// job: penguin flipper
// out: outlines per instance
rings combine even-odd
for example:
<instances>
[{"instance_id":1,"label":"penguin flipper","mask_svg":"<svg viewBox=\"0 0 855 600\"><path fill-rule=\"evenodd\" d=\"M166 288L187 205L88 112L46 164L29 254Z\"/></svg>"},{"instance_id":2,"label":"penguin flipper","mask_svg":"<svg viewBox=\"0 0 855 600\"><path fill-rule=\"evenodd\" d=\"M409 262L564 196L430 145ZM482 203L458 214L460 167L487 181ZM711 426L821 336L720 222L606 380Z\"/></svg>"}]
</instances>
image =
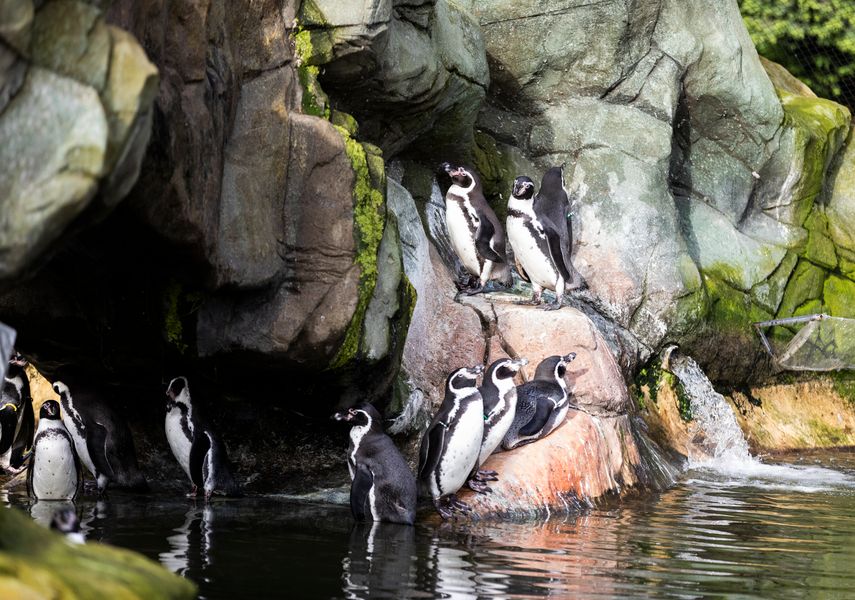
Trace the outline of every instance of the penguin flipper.
<instances>
[{"instance_id":1,"label":"penguin flipper","mask_svg":"<svg viewBox=\"0 0 855 600\"><path fill-rule=\"evenodd\" d=\"M475 234L475 245L479 255L488 260L495 262L502 263L506 262L503 250L501 256L491 245L491 241L495 233L495 228L489 219L484 218L480 220L479 226Z\"/></svg>"},{"instance_id":2,"label":"penguin flipper","mask_svg":"<svg viewBox=\"0 0 855 600\"><path fill-rule=\"evenodd\" d=\"M542 431L548 421L552 411L552 403L545 399L538 399L535 413L529 422L518 431L521 436L533 436Z\"/></svg>"},{"instance_id":3,"label":"penguin flipper","mask_svg":"<svg viewBox=\"0 0 855 600\"><path fill-rule=\"evenodd\" d=\"M209 438L206 434L202 433L200 435L196 435L191 446L189 460L191 480L193 484L199 489L203 489L205 480L204 471L204 466L206 458L211 446Z\"/></svg>"},{"instance_id":4,"label":"penguin flipper","mask_svg":"<svg viewBox=\"0 0 855 600\"><path fill-rule=\"evenodd\" d=\"M84 477L83 472L83 468L73 440L69 434L69 441L77 476L77 481L75 491L72 500L73 500L79 495L83 488Z\"/></svg>"},{"instance_id":5,"label":"penguin flipper","mask_svg":"<svg viewBox=\"0 0 855 600\"><path fill-rule=\"evenodd\" d=\"M98 472L93 474L96 478L102 474L107 475L110 479L114 479L114 472L109 460L107 452L107 441L108 433L105 427L98 423L94 423L87 428L86 441L87 449L93 464Z\"/></svg>"},{"instance_id":6,"label":"penguin flipper","mask_svg":"<svg viewBox=\"0 0 855 600\"><path fill-rule=\"evenodd\" d=\"M12 446L12 453L10 459L10 464L13 468L18 469L22 466L26 459L27 451L32 448L34 435L34 413L31 400L24 399L23 413L21 425Z\"/></svg>"},{"instance_id":7,"label":"penguin flipper","mask_svg":"<svg viewBox=\"0 0 855 600\"><path fill-rule=\"evenodd\" d=\"M0 454L5 454L13 444L15 436L15 432L17 425L17 412L13 404L10 404L0 410Z\"/></svg>"},{"instance_id":8,"label":"penguin flipper","mask_svg":"<svg viewBox=\"0 0 855 600\"><path fill-rule=\"evenodd\" d=\"M35 496L33 488L33 478L35 462L35 456L33 455L28 466L27 471L26 486L27 484L27 492L29 497L34 498Z\"/></svg>"},{"instance_id":9,"label":"penguin flipper","mask_svg":"<svg viewBox=\"0 0 855 600\"><path fill-rule=\"evenodd\" d=\"M563 236L561 231L551 219L542 217L541 222L546 237L550 255L553 262L564 280L565 283L569 283L573 279L570 270L570 244L565 230ZM558 293L563 293L563 290L557 290Z\"/></svg>"},{"instance_id":10,"label":"penguin flipper","mask_svg":"<svg viewBox=\"0 0 855 600\"><path fill-rule=\"evenodd\" d=\"M361 521L366 519L366 513L373 517L370 512L369 499L369 493L374 484L373 474L365 464L361 463L357 465L351 489L350 500L351 510L355 519Z\"/></svg>"},{"instance_id":11,"label":"penguin flipper","mask_svg":"<svg viewBox=\"0 0 855 600\"><path fill-rule=\"evenodd\" d=\"M432 425L423 438L420 450L420 456L419 479L421 480L434 472L438 465L444 448L446 427L443 423L439 422Z\"/></svg>"}]
</instances>

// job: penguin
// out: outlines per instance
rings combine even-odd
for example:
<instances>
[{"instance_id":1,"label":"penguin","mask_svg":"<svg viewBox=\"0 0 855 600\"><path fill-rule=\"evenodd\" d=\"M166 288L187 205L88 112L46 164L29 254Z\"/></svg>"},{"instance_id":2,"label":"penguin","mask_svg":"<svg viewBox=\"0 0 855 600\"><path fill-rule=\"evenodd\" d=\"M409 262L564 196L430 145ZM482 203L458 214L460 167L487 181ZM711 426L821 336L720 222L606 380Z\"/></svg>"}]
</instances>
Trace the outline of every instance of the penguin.
<instances>
[{"instance_id":1,"label":"penguin","mask_svg":"<svg viewBox=\"0 0 855 600\"><path fill-rule=\"evenodd\" d=\"M562 167L553 167L544 176L541 191L535 198L534 191L534 182L526 176L516 177L508 206L507 225L508 237L514 252L516 265L521 277L532 283L534 293L531 304L540 304L542 289L549 289L555 291L556 299L554 303L546 306L547 311L561 308L564 294L569 283L576 287L576 273L570 259L572 247L572 234L566 215L569 210L569 201L562 185ZM553 220L558 218L562 219L557 223Z\"/></svg>"},{"instance_id":2,"label":"penguin","mask_svg":"<svg viewBox=\"0 0 855 600\"><path fill-rule=\"evenodd\" d=\"M63 409L62 419L73 439L80 460L96 480L99 496L105 496L109 484L137 492L144 492L148 490L147 482L139 469L132 437L127 424L112 408L99 397L92 393L76 392L73 397L68 386L60 380L52 384L53 391L58 394Z\"/></svg>"},{"instance_id":3,"label":"penguin","mask_svg":"<svg viewBox=\"0 0 855 600\"><path fill-rule=\"evenodd\" d=\"M418 478L423 493L430 495L435 506L442 517L447 519L454 515L454 511L467 512L471 510L466 504L456 498L455 494L477 470L484 428L484 403L477 386L477 378L485 369L480 366L457 369L448 376L445 387L445 397L439 409L422 438L420 448Z\"/></svg>"},{"instance_id":4,"label":"penguin","mask_svg":"<svg viewBox=\"0 0 855 600\"><path fill-rule=\"evenodd\" d=\"M73 505L66 506L55 511L49 525L50 529L64 535L67 541L76 544L81 544L85 543L85 538L82 532L80 521L74 509Z\"/></svg>"},{"instance_id":5,"label":"penguin","mask_svg":"<svg viewBox=\"0 0 855 600\"><path fill-rule=\"evenodd\" d=\"M533 379L517 387L517 411L515 417L502 442L502 447L507 451L519 446L533 442L548 435L563 423L569 408L574 407L570 403L565 378L567 364L576 358L576 354L572 352L563 356L549 356L538 365Z\"/></svg>"},{"instance_id":6,"label":"penguin","mask_svg":"<svg viewBox=\"0 0 855 600\"><path fill-rule=\"evenodd\" d=\"M514 379L521 368L529 362L524 358L515 359L503 358L493 362L485 372L482 385L479 389L484 405L484 430L477 464L482 465L501 443L512 423L516 414L517 400ZM469 487L476 491L491 491L484 482L498 480L497 472L480 470L475 472L468 482Z\"/></svg>"},{"instance_id":7,"label":"penguin","mask_svg":"<svg viewBox=\"0 0 855 600\"><path fill-rule=\"evenodd\" d=\"M209 424L199 413L199 407L193 405L187 379L183 377L178 377L171 380L166 390L167 400L165 427L167 440L174 456L192 483L192 488L187 497L196 497L200 489L204 491L205 502L216 491L231 497L236 497L242 494L240 487L234 479L225 446Z\"/></svg>"},{"instance_id":8,"label":"penguin","mask_svg":"<svg viewBox=\"0 0 855 600\"><path fill-rule=\"evenodd\" d=\"M27 489L30 497L40 500L73 500L78 494L82 486L82 471L76 450L74 441L61 420L59 403L53 399L44 402L40 410L40 418L27 473Z\"/></svg>"},{"instance_id":9,"label":"penguin","mask_svg":"<svg viewBox=\"0 0 855 600\"><path fill-rule=\"evenodd\" d=\"M466 291L469 295L481 292L489 280L496 280L508 287L512 282L507 262L505 233L501 223L484 197L480 180L475 172L462 166L454 167L447 162L441 166L451 179L452 183L445 195L446 219L449 237L452 247L466 270L479 280L477 285Z\"/></svg>"},{"instance_id":10,"label":"penguin","mask_svg":"<svg viewBox=\"0 0 855 600\"><path fill-rule=\"evenodd\" d=\"M9 359L8 368L0 389L0 468L13 473L20 472L32 448L35 430L35 420L28 378L25 369L28 363L22 354L16 353Z\"/></svg>"},{"instance_id":11,"label":"penguin","mask_svg":"<svg viewBox=\"0 0 855 600\"><path fill-rule=\"evenodd\" d=\"M347 462L352 482L350 498L351 510L356 521L370 520L410 525L414 524L417 498L417 487L416 480L405 460L389 436L383 432L380 413L370 404L363 403L351 408L334 413L333 419L351 424Z\"/></svg>"}]
</instances>

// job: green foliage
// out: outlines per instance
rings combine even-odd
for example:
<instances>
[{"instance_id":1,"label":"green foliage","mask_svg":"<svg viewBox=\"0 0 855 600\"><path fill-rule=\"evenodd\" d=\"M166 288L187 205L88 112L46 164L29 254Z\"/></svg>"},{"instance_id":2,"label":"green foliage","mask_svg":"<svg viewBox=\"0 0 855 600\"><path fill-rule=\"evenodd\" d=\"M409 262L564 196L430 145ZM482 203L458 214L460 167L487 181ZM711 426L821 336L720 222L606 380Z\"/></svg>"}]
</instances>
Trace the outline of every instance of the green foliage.
<instances>
[{"instance_id":1,"label":"green foliage","mask_svg":"<svg viewBox=\"0 0 855 600\"><path fill-rule=\"evenodd\" d=\"M760 54L781 64L797 77L807 83L818 95L834 99L850 106L855 105L855 3L850 0L740 0L740 8L747 28Z\"/></svg>"},{"instance_id":2,"label":"green foliage","mask_svg":"<svg viewBox=\"0 0 855 600\"><path fill-rule=\"evenodd\" d=\"M163 291L164 315L164 331L167 341L172 345L182 354L186 352L189 346L184 340L184 326L183 319L195 313L199 308L205 296L199 292L186 292L178 281L172 280Z\"/></svg>"}]
</instances>

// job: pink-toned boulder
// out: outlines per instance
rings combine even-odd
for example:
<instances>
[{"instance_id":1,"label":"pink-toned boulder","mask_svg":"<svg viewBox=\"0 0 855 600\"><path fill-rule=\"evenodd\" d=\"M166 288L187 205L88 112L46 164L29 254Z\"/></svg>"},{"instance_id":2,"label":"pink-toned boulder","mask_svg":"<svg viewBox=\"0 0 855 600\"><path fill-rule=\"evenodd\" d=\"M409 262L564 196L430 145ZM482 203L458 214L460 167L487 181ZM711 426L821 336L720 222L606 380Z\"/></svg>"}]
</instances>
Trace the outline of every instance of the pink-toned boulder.
<instances>
[{"instance_id":1,"label":"pink-toned boulder","mask_svg":"<svg viewBox=\"0 0 855 600\"><path fill-rule=\"evenodd\" d=\"M484 495L462 489L459 495L481 517L571 510L588 501L638 485L644 480L643 462L627 410L629 403L627 386L605 341L588 317L571 307L552 312L480 298L466 298L463 303L473 307L491 323L491 354L505 353L529 358L524 375L531 378L539 361L549 355L576 352L577 358L568 366L567 383L580 410L570 410L564 424L546 438L510 451L493 454L482 467L498 471L499 481L490 484L494 492Z\"/></svg>"}]
</instances>

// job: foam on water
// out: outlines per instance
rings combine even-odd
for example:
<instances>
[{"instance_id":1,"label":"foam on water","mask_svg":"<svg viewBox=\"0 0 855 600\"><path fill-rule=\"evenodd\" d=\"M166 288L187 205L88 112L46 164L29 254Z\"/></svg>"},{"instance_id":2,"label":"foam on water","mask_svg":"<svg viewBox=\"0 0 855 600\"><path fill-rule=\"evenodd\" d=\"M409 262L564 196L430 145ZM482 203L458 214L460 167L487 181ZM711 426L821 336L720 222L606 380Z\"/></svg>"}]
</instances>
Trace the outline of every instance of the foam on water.
<instances>
[{"instance_id":1,"label":"foam on water","mask_svg":"<svg viewBox=\"0 0 855 600\"><path fill-rule=\"evenodd\" d=\"M678 355L669 360L669 368L680 381L691 402L692 420L690 426L690 434L694 440L699 440L690 451L688 467L691 471L703 472L705 477L715 479L720 486L748 486L769 489L783 489L808 493L855 490L855 475L821 467L765 463L750 454L747 442L728 401L718 393L696 362L688 356Z\"/></svg>"}]
</instances>

